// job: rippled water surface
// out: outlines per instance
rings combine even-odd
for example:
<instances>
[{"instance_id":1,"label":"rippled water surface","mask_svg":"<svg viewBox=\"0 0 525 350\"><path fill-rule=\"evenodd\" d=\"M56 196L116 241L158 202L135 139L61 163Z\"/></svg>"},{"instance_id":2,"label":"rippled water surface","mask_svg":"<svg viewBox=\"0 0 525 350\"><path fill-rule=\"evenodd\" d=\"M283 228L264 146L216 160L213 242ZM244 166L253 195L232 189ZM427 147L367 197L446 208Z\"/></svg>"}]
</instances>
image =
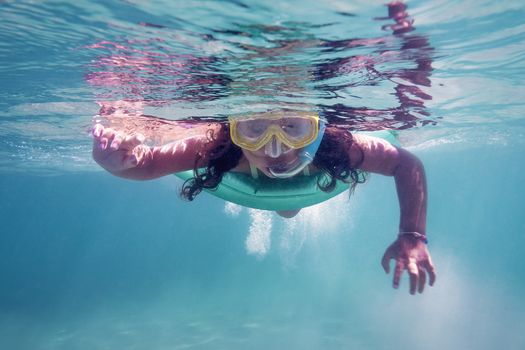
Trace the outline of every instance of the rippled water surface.
<instances>
[{"instance_id":1,"label":"rippled water surface","mask_svg":"<svg viewBox=\"0 0 525 350\"><path fill-rule=\"evenodd\" d=\"M0 69L3 79L0 103L2 146L2 169L33 168L54 170L91 168L91 161L86 157L89 141L86 134L92 116L99 113L99 105L108 107L113 101L124 100L132 104L125 107L165 120L198 116L217 117L282 107L316 110L332 122L349 124L354 129L393 129L422 128L415 143L443 137L461 142L520 139L523 134L523 20L523 7L519 1L491 2L456 2L450 1L410 2L407 11L395 4L389 8L382 3L333 1L319 2L290 1L271 3L252 1L157 2L148 4L133 1L77 2L43 1L6 1L1 4L0 45Z\"/></svg>"},{"instance_id":2,"label":"rippled water surface","mask_svg":"<svg viewBox=\"0 0 525 350\"><path fill-rule=\"evenodd\" d=\"M377 1L87 1L6 1L0 1L0 233L0 347L12 349L441 349L524 349L524 262L524 209L525 93L525 4L521 1L413 1L387 4ZM284 221L266 212L243 209L205 195L191 205L177 199L177 182L171 178L140 184L109 177L92 160L90 130L94 120L145 133L150 144L169 141L174 119L218 118L281 108L316 111L331 123L345 125L354 130L398 129L401 142L424 161L429 179L429 237L439 276L436 286L415 298L390 289L390 278L379 269L379 258L396 231L398 208L391 179L372 177L369 184L360 186L349 202L346 197L306 210L293 220Z\"/></svg>"}]
</instances>

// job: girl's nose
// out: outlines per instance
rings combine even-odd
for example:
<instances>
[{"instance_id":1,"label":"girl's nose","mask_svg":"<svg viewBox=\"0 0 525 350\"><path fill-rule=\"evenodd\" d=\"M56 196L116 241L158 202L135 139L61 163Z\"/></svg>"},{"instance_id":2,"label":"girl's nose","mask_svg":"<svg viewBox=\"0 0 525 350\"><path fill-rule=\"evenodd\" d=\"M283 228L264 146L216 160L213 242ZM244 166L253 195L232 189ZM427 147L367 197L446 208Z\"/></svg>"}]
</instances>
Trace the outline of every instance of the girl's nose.
<instances>
[{"instance_id":1,"label":"girl's nose","mask_svg":"<svg viewBox=\"0 0 525 350\"><path fill-rule=\"evenodd\" d=\"M282 153L282 145L280 141L274 136L272 136L272 138L265 146L265 154L270 157L273 158L278 158Z\"/></svg>"}]
</instances>

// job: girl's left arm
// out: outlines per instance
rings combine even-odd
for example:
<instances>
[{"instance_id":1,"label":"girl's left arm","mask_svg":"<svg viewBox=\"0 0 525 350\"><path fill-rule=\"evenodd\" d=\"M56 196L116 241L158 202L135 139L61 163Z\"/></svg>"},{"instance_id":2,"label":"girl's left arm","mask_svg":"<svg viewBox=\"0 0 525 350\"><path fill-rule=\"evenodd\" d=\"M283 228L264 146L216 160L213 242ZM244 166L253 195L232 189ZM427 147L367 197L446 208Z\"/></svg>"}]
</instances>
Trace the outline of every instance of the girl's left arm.
<instances>
[{"instance_id":1,"label":"girl's left arm","mask_svg":"<svg viewBox=\"0 0 525 350\"><path fill-rule=\"evenodd\" d=\"M422 293L428 277L429 285L434 285L436 276L434 267L426 245L426 227L427 193L425 172L422 162L414 155L405 149L394 146L385 140L378 138L362 135L354 135L354 143L350 151L351 159L362 159L359 169L368 172L394 177L399 201L400 213L399 234L397 238L386 250L382 260L382 265L386 273L390 271L389 263L391 259L395 259L396 263L393 282L394 288L398 288L400 279L404 270L408 270L410 281L410 293L415 294L416 290Z\"/></svg>"}]
</instances>

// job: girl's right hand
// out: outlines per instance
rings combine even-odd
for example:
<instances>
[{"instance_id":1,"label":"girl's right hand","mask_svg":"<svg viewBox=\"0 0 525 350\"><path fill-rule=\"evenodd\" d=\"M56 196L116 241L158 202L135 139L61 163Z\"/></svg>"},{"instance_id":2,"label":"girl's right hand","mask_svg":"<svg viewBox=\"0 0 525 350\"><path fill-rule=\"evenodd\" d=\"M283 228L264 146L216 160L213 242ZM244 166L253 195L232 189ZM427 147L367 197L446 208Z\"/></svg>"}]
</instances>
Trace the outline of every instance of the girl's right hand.
<instances>
[{"instance_id":1,"label":"girl's right hand","mask_svg":"<svg viewBox=\"0 0 525 350\"><path fill-rule=\"evenodd\" d=\"M96 124L93 129L92 134L94 138L93 143L93 158L98 164L111 173L118 173L136 167L150 150L148 146L143 144L145 139L143 135L139 134L127 135L117 132L113 129L109 128L105 128L100 124Z\"/></svg>"}]
</instances>

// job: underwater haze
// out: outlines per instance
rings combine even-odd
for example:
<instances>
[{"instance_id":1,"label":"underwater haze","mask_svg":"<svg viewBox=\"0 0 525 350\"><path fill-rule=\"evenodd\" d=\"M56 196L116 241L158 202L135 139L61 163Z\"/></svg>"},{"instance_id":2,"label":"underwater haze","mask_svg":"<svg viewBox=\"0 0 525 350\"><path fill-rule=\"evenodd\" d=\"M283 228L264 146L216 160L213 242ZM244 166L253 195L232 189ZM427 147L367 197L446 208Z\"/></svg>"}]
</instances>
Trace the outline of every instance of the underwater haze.
<instances>
[{"instance_id":1,"label":"underwater haze","mask_svg":"<svg viewBox=\"0 0 525 350\"><path fill-rule=\"evenodd\" d=\"M525 217L525 166L525 87L525 4L521 1L416 1L384 3L379 1L154 1L0 1L0 344L1 349L162 349L525 349ZM244 208L204 193L191 203L179 199L180 181L174 175L145 183L121 179L104 172L91 158L91 128L94 121L146 134L149 144L169 142L175 119L218 118L284 107L315 110L330 122L354 130L396 130L401 144L419 157L426 167L429 194L427 234L437 273L436 285L415 296L409 294L406 274L397 290L379 265L382 254L397 236L399 209L393 179L374 174L350 196L345 193L325 203L304 209L294 219L284 219L271 212ZM114 112L125 105L126 113L116 116Z\"/></svg>"}]
</instances>

